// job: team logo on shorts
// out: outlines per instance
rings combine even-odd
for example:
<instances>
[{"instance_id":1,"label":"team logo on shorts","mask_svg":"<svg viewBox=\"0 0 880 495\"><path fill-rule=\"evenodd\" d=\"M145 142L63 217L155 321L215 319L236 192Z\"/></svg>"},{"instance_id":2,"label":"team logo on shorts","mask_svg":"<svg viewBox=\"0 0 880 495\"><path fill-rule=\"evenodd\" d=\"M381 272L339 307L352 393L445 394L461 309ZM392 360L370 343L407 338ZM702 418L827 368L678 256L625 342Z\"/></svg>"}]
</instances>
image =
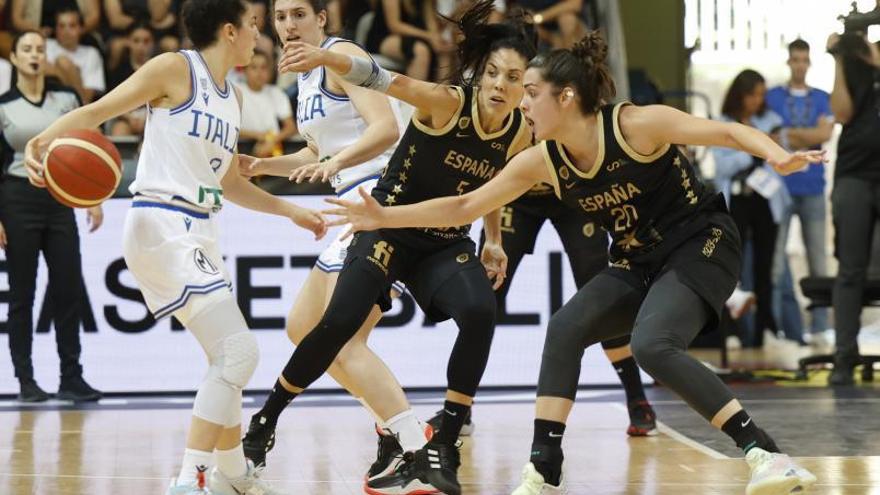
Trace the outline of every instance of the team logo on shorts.
<instances>
[{"instance_id":1,"label":"team logo on shorts","mask_svg":"<svg viewBox=\"0 0 880 495\"><path fill-rule=\"evenodd\" d=\"M194 252L194 262L197 268L201 271L209 275L214 275L219 273L218 269L211 261L205 253L200 249L196 249Z\"/></svg>"},{"instance_id":2,"label":"team logo on shorts","mask_svg":"<svg viewBox=\"0 0 880 495\"><path fill-rule=\"evenodd\" d=\"M456 258L456 261L461 264L466 263L469 259L469 254L467 253L461 253L463 254L459 254Z\"/></svg>"},{"instance_id":3,"label":"team logo on shorts","mask_svg":"<svg viewBox=\"0 0 880 495\"><path fill-rule=\"evenodd\" d=\"M387 243L387 241L382 240L373 244L373 255L366 258L375 264L387 275L391 257L394 250L394 246Z\"/></svg>"}]
</instances>

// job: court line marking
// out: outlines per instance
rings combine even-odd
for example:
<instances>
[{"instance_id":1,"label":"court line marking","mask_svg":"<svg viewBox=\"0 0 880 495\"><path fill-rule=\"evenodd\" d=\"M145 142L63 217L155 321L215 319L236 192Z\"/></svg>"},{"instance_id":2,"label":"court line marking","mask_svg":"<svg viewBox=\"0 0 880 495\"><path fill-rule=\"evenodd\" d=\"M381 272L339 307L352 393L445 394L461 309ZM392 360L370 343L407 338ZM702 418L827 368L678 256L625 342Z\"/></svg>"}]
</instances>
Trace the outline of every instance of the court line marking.
<instances>
[{"instance_id":1,"label":"court line marking","mask_svg":"<svg viewBox=\"0 0 880 495\"><path fill-rule=\"evenodd\" d=\"M723 460L732 458L690 438L670 427L657 419L657 430L673 439L715 459ZM623 405L619 403L610 403L611 407L618 409L628 414L628 409Z\"/></svg>"}]
</instances>

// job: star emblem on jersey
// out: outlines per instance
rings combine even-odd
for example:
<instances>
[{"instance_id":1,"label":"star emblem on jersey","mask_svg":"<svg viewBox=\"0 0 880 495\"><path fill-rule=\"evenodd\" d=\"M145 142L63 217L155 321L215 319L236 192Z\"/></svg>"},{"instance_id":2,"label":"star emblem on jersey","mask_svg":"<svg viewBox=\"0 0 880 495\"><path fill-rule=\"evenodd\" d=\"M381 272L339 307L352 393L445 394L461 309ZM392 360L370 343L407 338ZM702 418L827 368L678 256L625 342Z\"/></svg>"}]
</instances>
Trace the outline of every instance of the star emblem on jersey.
<instances>
[{"instance_id":1,"label":"star emblem on jersey","mask_svg":"<svg viewBox=\"0 0 880 495\"><path fill-rule=\"evenodd\" d=\"M208 257L201 249L196 249L194 252L194 262L197 268L201 271L207 274L212 275L218 274L220 272L217 268Z\"/></svg>"},{"instance_id":2,"label":"star emblem on jersey","mask_svg":"<svg viewBox=\"0 0 880 495\"><path fill-rule=\"evenodd\" d=\"M676 156L673 161L673 165L677 167L680 167L681 165L681 161L680 157Z\"/></svg>"},{"instance_id":3,"label":"star emblem on jersey","mask_svg":"<svg viewBox=\"0 0 880 495\"><path fill-rule=\"evenodd\" d=\"M399 176L399 181L400 179L401 183L406 183L407 179L407 176L405 172L401 172Z\"/></svg>"},{"instance_id":4,"label":"star emblem on jersey","mask_svg":"<svg viewBox=\"0 0 880 495\"><path fill-rule=\"evenodd\" d=\"M416 152L416 146L414 145L410 145L409 148L409 153L410 155L414 155Z\"/></svg>"},{"instance_id":5,"label":"star emblem on jersey","mask_svg":"<svg viewBox=\"0 0 880 495\"><path fill-rule=\"evenodd\" d=\"M411 158L406 158L404 161L404 168L409 169L412 165Z\"/></svg>"},{"instance_id":6,"label":"star emblem on jersey","mask_svg":"<svg viewBox=\"0 0 880 495\"><path fill-rule=\"evenodd\" d=\"M398 194L402 193L402 186L399 184L398 184L393 187L393 192L394 194Z\"/></svg>"},{"instance_id":7,"label":"star emblem on jersey","mask_svg":"<svg viewBox=\"0 0 880 495\"><path fill-rule=\"evenodd\" d=\"M390 194L386 196L385 202L386 204L391 205L395 204L396 202L396 198L394 194Z\"/></svg>"}]
</instances>

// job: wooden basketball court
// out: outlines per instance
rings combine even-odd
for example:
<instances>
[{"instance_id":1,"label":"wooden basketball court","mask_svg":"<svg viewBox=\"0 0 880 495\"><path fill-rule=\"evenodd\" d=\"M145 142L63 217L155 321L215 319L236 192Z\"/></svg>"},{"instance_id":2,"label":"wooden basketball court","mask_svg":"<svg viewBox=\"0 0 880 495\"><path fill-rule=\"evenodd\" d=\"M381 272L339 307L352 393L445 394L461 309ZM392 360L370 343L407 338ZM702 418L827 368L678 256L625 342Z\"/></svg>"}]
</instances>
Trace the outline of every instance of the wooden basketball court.
<instances>
[{"instance_id":1,"label":"wooden basketball court","mask_svg":"<svg viewBox=\"0 0 880 495\"><path fill-rule=\"evenodd\" d=\"M162 495L179 464L191 398L161 399L108 399L82 410L60 403L28 407L9 401L0 404L0 495ZM617 390L589 390L581 392L566 434L566 474L569 494L743 494L749 469L724 436L714 432L665 390L650 390L661 421L666 417L687 427L672 427L664 422L657 437L632 439L626 437L627 416ZM368 416L355 401L343 396L315 395L299 399L282 417L276 447L269 456L266 477L291 494L363 494L362 477L375 455L375 439ZM847 406L877 412L880 401L878 390L864 387L855 399L802 397L788 389L783 399L763 399L767 390L758 390L758 399L744 401L759 423L772 432L781 446L796 455L814 451L801 462L820 477L813 494L880 494L880 456L823 456L822 442L814 446L810 439L819 435L805 418L815 413L820 418L834 417L840 400L851 401ZM527 461L532 431L533 393L490 393L474 408L475 434L464 441L460 478L465 494L497 495L509 493L516 485L522 465ZM439 395L415 397L415 409L425 419L441 404ZM866 445L880 445L876 414L863 427ZM245 422L263 397L246 398Z\"/></svg>"}]
</instances>

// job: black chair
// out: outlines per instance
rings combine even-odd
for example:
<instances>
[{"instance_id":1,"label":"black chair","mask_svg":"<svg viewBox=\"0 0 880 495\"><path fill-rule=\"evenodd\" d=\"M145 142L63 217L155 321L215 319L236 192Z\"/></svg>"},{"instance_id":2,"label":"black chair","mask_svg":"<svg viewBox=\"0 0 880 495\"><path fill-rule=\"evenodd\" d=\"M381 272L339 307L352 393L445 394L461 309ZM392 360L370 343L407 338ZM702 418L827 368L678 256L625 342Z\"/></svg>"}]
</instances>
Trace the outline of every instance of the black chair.
<instances>
[{"instance_id":1,"label":"black chair","mask_svg":"<svg viewBox=\"0 0 880 495\"><path fill-rule=\"evenodd\" d=\"M831 277L806 277L800 280L800 285L802 292L810 301L809 308L820 307L832 307L832 295L835 278ZM862 303L863 307L880 307L880 279L868 279L865 284ZM806 379L809 366L819 364L834 364L834 356L830 354L823 354L806 357L799 360L798 378ZM857 363L863 365L861 373L863 382L872 382L874 375L874 364L880 362L880 355L861 355Z\"/></svg>"}]
</instances>

